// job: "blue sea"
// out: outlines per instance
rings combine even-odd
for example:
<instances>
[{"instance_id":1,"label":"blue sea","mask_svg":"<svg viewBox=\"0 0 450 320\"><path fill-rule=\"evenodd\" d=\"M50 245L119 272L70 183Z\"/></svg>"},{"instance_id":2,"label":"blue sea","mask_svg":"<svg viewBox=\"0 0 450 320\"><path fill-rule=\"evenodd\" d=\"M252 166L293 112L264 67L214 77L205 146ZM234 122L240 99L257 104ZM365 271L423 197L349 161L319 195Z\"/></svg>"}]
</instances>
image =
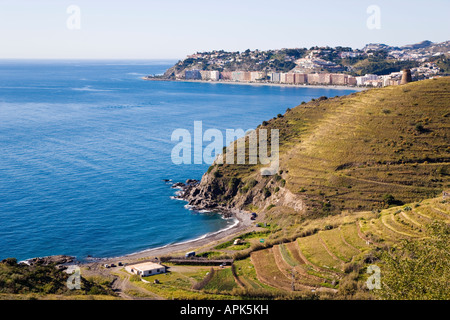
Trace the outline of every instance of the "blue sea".
<instances>
[{"instance_id":1,"label":"blue sea","mask_svg":"<svg viewBox=\"0 0 450 320\"><path fill-rule=\"evenodd\" d=\"M87 257L113 257L179 242L189 241L231 226L236 222L232 219L224 219L217 213L196 212L185 208L185 202L171 199L175 191L164 179L171 179L175 182L201 178L209 164L176 165L171 162L171 152L176 143L171 141L171 133L178 128L186 129L193 133L194 121L202 121L204 130L209 128L226 129L249 129L305 101L322 96L344 95L354 91L299 87L253 86L207 83L144 81L141 77L150 74L161 74L176 61L32 61L0 60L0 259L15 257L19 260L40 256L60 254L73 255L82 260Z\"/></svg>"}]
</instances>

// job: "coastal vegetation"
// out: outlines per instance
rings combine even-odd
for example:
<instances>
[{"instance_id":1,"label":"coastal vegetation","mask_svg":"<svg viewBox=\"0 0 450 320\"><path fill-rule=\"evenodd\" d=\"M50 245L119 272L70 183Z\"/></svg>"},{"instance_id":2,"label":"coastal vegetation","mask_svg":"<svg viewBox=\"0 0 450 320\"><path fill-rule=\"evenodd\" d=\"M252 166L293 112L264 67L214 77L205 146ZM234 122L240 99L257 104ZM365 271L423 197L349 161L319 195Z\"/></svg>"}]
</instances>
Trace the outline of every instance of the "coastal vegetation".
<instances>
[{"instance_id":1,"label":"coastal vegetation","mask_svg":"<svg viewBox=\"0 0 450 320\"><path fill-rule=\"evenodd\" d=\"M145 277L131 276L121 269L114 271L116 278L133 284L125 293L134 298L189 299L449 299L449 249L450 200L441 193L450 188L450 150L449 146L450 78L441 78L354 93L344 97L322 97L290 109L284 114L265 121L256 129L278 129L280 133L280 164L278 172L271 176L261 176L262 165L213 164L207 171L199 184L194 184L187 189L185 197L195 208L215 208L244 211L253 218L251 226L244 231L195 250L197 258L207 262L233 258L232 265L200 265L166 262L169 272ZM15 298L63 296L116 298L111 283L96 277L83 279L81 291L70 291L64 286L68 276L53 266L25 266L11 258L0 262L0 298ZM380 269L381 287L369 287L373 267ZM236 146L234 142L224 153Z\"/></svg>"},{"instance_id":2,"label":"coastal vegetation","mask_svg":"<svg viewBox=\"0 0 450 320\"><path fill-rule=\"evenodd\" d=\"M8 258L0 261L0 299L7 299L14 295L16 298L31 299L84 299L88 297L98 299L109 299L116 296L110 288L110 284L107 280L100 278L87 278L81 277L80 282L80 289L74 290L67 289L67 281L70 275L56 268L54 264L44 265L37 264L33 265L19 264L15 258Z\"/></svg>"},{"instance_id":3,"label":"coastal vegetation","mask_svg":"<svg viewBox=\"0 0 450 320\"><path fill-rule=\"evenodd\" d=\"M260 176L259 171L261 165L235 165L231 164L213 165L195 190L197 196L189 198L192 205L197 205L197 199L208 199L209 204L264 213L266 222L281 228L280 235L294 235L303 221L348 211L375 211L436 196L450 186L449 166L450 152L448 145L448 126L450 78L442 78L411 83L407 85L370 90L352 94L348 96L312 101L291 109L281 117L271 119L257 129L278 129L280 133L280 166L278 174L271 176Z\"/></svg>"},{"instance_id":4,"label":"coastal vegetation","mask_svg":"<svg viewBox=\"0 0 450 320\"><path fill-rule=\"evenodd\" d=\"M260 165L213 165L195 189L196 197L187 198L194 205L202 205L196 200L205 196L203 190L208 187L207 204L258 212L258 225L267 224L273 226L263 242L253 241L251 246L234 253L234 258L254 267L257 281L253 278L246 288L262 290L258 283L286 292L320 292L321 297L354 299L400 299L412 275L400 277L398 271L417 268L423 252L433 252L433 261L423 266L423 270L439 264L440 270L448 268L445 254L449 250L442 240L448 230L450 210L448 201L437 196L450 187L449 167L448 126L450 78L440 78L401 86L370 90L336 98L317 99L287 111L284 115L265 122L257 129L280 129L280 171L272 176L259 176ZM449 295L448 284L438 289L438 283L447 275L442 271L424 293L416 287L407 293L410 299L442 298ZM386 289L379 291L370 291L364 282L368 279L367 268L374 263L386 273ZM431 272L415 273L417 283L428 283ZM215 246L215 250L228 254L229 241ZM228 188L230 179L233 179L233 191ZM432 227L440 222L441 228Z\"/></svg>"}]
</instances>

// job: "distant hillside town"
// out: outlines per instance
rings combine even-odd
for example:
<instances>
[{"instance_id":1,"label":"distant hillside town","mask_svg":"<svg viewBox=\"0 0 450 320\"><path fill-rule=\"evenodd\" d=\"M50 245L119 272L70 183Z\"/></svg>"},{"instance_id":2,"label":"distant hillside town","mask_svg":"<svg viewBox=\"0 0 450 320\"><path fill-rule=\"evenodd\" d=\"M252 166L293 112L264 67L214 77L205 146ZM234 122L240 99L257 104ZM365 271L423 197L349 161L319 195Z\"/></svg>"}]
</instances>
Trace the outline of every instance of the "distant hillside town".
<instances>
[{"instance_id":1,"label":"distant hillside town","mask_svg":"<svg viewBox=\"0 0 450 320\"><path fill-rule=\"evenodd\" d=\"M411 75L411 80L421 80L450 74L450 41L435 43L427 41L421 43L399 47L394 47L383 44L369 44L361 49L354 49L347 47L321 47L286 49L261 51L259 50L239 52L214 51L210 52L198 52L180 61L162 75L152 75L143 78L149 80L164 79L168 80L245 82L246 83L269 83L299 85L324 85L372 87L381 87L400 84L406 69Z\"/></svg>"}]
</instances>

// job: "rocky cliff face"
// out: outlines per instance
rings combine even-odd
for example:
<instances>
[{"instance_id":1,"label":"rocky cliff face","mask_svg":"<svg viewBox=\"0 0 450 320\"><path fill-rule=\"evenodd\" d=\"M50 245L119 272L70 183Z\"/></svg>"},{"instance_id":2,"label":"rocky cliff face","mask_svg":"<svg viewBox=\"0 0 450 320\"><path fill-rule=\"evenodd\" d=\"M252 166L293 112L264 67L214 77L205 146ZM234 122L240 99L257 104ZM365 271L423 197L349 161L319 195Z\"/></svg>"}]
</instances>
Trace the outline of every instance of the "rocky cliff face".
<instances>
[{"instance_id":1,"label":"rocky cliff face","mask_svg":"<svg viewBox=\"0 0 450 320\"><path fill-rule=\"evenodd\" d=\"M288 207L298 212L302 212L307 208L304 200L284 187L284 181L279 175L273 176L260 176L256 175L252 178L242 181L237 178L221 177L217 177L218 168L215 168L208 173L205 173L200 181L195 183L187 184L181 190L180 197L187 201L189 205L198 210L217 210L226 215L231 215L233 211L237 210L242 211L261 211L271 206Z\"/></svg>"},{"instance_id":2,"label":"rocky cliff face","mask_svg":"<svg viewBox=\"0 0 450 320\"><path fill-rule=\"evenodd\" d=\"M379 210L390 206L389 199L394 199L398 203L409 203L434 196L449 187L448 109L450 77L409 83L403 85L365 91L341 97L318 99L288 110L285 114L264 122L256 131L263 129L278 129L280 140L279 170L274 176L264 176L259 173L263 165L213 164L199 181L183 184L180 196L197 210L216 210L230 213L234 210L264 212L274 221L293 224L307 216L312 218L347 212ZM224 150L227 155L229 146Z\"/></svg>"}]
</instances>

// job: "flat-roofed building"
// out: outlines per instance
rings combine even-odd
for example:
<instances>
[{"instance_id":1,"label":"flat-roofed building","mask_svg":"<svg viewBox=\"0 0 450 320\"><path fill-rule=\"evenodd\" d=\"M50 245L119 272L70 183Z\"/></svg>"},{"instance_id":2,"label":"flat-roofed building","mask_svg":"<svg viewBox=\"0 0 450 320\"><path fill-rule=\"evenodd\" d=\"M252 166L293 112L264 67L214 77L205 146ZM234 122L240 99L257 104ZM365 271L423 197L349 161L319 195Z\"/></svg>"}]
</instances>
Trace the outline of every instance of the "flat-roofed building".
<instances>
[{"instance_id":1,"label":"flat-roofed building","mask_svg":"<svg viewBox=\"0 0 450 320\"><path fill-rule=\"evenodd\" d=\"M308 84L318 84L319 82L319 74L315 73L311 74L307 74L307 80Z\"/></svg>"},{"instance_id":2,"label":"flat-roofed building","mask_svg":"<svg viewBox=\"0 0 450 320\"><path fill-rule=\"evenodd\" d=\"M323 73L319 74L319 84L331 84L331 74L327 73Z\"/></svg>"},{"instance_id":3,"label":"flat-roofed building","mask_svg":"<svg viewBox=\"0 0 450 320\"><path fill-rule=\"evenodd\" d=\"M366 82L373 80L378 80L378 76L373 74L365 74L367 75L363 76L356 77L358 87L359 86L365 86L366 84Z\"/></svg>"},{"instance_id":4,"label":"flat-roofed building","mask_svg":"<svg viewBox=\"0 0 450 320\"><path fill-rule=\"evenodd\" d=\"M220 78L220 72L218 71L210 71L209 78L210 80L214 81L218 81Z\"/></svg>"},{"instance_id":5,"label":"flat-roofed building","mask_svg":"<svg viewBox=\"0 0 450 320\"><path fill-rule=\"evenodd\" d=\"M264 80L266 76L267 75L263 72L253 72L249 73L251 74L251 81L255 81Z\"/></svg>"},{"instance_id":6,"label":"flat-roofed building","mask_svg":"<svg viewBox=\"0 0 450 320\"><path fill-rule=\"evenodd\" d=\"M201 74L199 70L186 70L185 73L185 79L188 80L200 80L202 78Z\"/></svg>"},{"instance_id":7,"label":"flat-roofed building","mask_svg":"<svg viewBox=\"0 0 450 320\"><path fill-rule=\"evenodd\" d=\"M235 71L233 72L232 73L232 80L235 81L244 81L244 72L240 71Z\"/></svg>"},{"instance_id":8,"label":"flat-roofed building","mask_svg":"<svg viewBox=\"0 0 450 320\"><path fill-rule=\"evenodd\" d=\"M295 73L294 83L297 84L303 84L307 83L307 75L302 73Z\"/></svg>"},{"instance_id":9,"label":"flat-roofed building","mask_svg":"<svg viewBox=\"0 0 450 320\"><path fill-rule=\"evenodd\" d=\"M202 70L200 71L201 75L201 79L204 80L210 80L210 71L204 70Z\"/></svg>"},{"instance_id":10,"label":"flat-roofed building","mask_svg":"<svg viewBox=\"0 0 450 320\"><path fill-rule=\"evenodd\" d=\"M295 80L295 76L294 73L287 73L286 76L286 82L284 83L290 84L294 84Z\"/></svg>"},{"instance_id":11,"label":"flat-roofed building","mask_svg":"<svg viewBox=\"0 0 450 320\"><path fill-rule=\"evenodd\" d=\"M146 262L142 263L130 265L128 265L124 268L129 272L143 277L147 276L164 273L166 272L166 267L160 264L152 262Z\"/></svg>"},{"instance_id":12,"label":"flat-roofed building","mask_svg":"<svg viewBox=\"0 0 450 320\"><path fill-rule=\"evenodd\" d=\"M279 83L280 81L280 73L271 73L269 76L271 82Z\"/></svg>"},{"instance_id":13,"label":"flat-roofed building","mask_svg":"<svg viewBox=\"0 0 450 320\"><path fill-rule=\"evenodd\" d=\"M357 82L355 77L353 76L349 76L348 79L348 85L355 86L357 85Z\"/></svg>"},{"instance_id":14,"label":"flat-roofed building","mask_svg":"<svg viewBox=\"0 0 450 320\"><path fill-rule=\"evenodd\" d=\"M221 72L220 75L220 79L225 80L232 80L232 72Z\"/></svg>"},{"instance_id":15,"label":"flat-roofed building","mask_svg":"<svg viewBox=\"0 0 450 320\"><path fill-rule=\"evenodd\" d=\"M348 82L348 75L342 74L331 74L330 77L331 78L330 81L332 85L346 85Z\"/></svg>"}]
</instances>

